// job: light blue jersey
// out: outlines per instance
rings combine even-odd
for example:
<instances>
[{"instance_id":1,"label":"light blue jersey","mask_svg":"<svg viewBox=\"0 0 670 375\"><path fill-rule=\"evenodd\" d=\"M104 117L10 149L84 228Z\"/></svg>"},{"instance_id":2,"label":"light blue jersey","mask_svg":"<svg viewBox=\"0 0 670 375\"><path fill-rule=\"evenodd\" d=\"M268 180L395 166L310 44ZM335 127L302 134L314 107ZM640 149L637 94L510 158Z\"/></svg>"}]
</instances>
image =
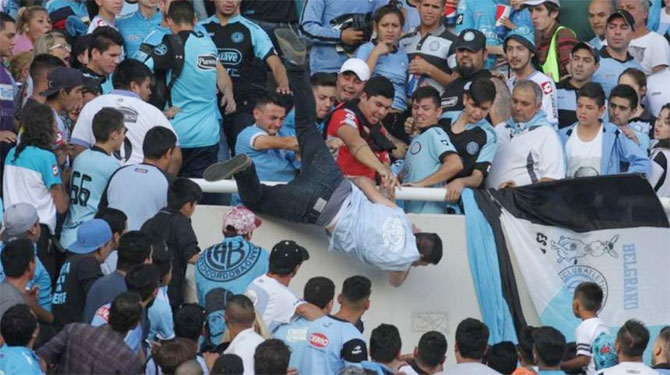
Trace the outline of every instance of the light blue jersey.
<instances>
[{"instance_id":1,"label":"light blue jersey","mask_svg":"<svg viewBox=\"0 0 670 375\"><path fill-rule=\"evenodd\" d=\"M151 218L163 208L167 206L167 193L169 182L167 175L157 167L149 164L138 164L123 167L119 169L111 176L106 190L101 199L99 208L108 207L119 209L124 212L128 218L128 230L139 230L144 222Z\"/></svg>"},{"instance_id":2,"label":"light blue jersey","mask_svg":"<svg viewBox=\"0 0 670 375\"><path fill-rule=\"evenodd\" d=\"M160 25L162 19L162 15L160 12L156 12L151 18L146 18L138 11L118 19L116 25L124 40L124 51L126 56L134 56L137 52L141 44L150 32Z\"/></svg>"},{"instance_id":3,"label":"light blue jersey","mask_svg":"<svg viewBox=\"0 0 670 375\"><path fill-rule=\"evenodd\" d=\"M392 108L403 111L407 109L406 85L407 83L407 71L409 63L409 59L406 52L399 49L397 52L383 55L379 57L371 75L379 75L388 78L392 83L395 90L393 99ZM359 47L354 56L366 62L375 46L373 42L367 42Z\"/></svg>"},{"instance_id":4,"label":"light blue jersey","mask_svg":"<svg viewBox=\"0 0 670 375\"><path fill-rule=\"evenodd\" d=\"M627 56L627 60L623 61L618 60L610 56L605 46L600 51L600 60L599 67L594 74L592 78L592 82L599 83L602 87L605 93L606 98L609 98L610 92L618 83L618 79L622 72L628 68L634 68L642 70L642 66L629 54Z\"/></svg>"},{"instance_id":5,"label":"light blue jersey","mask_svg":"<svg viewBox=\"0 0 670 375\"><path fill-rule=\"evenodd\" d=\"M50 276L37 255L37 247L34 243L35 262L36 264L35 273L32 279L27 283L26 287L30 289L34 286L38 286L39 290L38 295L38 304L44 309L51 312L52 289ZM5 277L4 270L2 265L0 262L0 283L4 281ZM5 244L0 241L0 255L4 248Z\"/></svg>"},{"instance_id":6,"label":"light blue jersey","mask_svg":"<svg viewBox=\"0 0 670 375\"><path fill-rule=\"evenodd\" d=\"M67 248L76 241L76 230L84 222L91 220L97 212L99 203L110 177L119 167L119 161L111 155L107 155L104 150L94 146L92 149L86 150L79 155L73 163L71 180L69 189L70 203L68 214L63 227L60 242L63 247Z\"/></svg>"},{"instance_id":7,"label":"light blue jersey","mask_svg":"<svg viewBox=\"0 0 670 375\"><path fill-rule=\"evenodd\" d=\"M168 287L166 285L159 288L158 293L153 303L149 308L147 314L149 321L149 331L147 341L155 341L159 340L163 341L172 339L175 337L173 316L173 312L169 302L167 291Z\"/></svg>"},{"instance_id":8,"label":"light blue jersey","mask_svg":"<svg viewBox=\"0 0 670 375\"><path fill-rule=\"evenodd\" d=\"M161 44L165 36L171 33L170 29L159 24L151 31L146 36L139 46L144 45L148 47L155 47ZM147 53L139 47L139 49L133 54L127 54L132 58L142 62L154 72L154 64L153 59L150 54Z\"/></svg>"},{"instance_id":9,"label":"light blue jersey","mask_svg":"<svg viewBox=\"0 0 670 375\"><path fill-rule=\"evenodd\" d=\"M440 126L433 126L425 129L411 141L404 162L404 177L403 182L418 182L435 173L440 169L445 158L449 154L457 152L448 135ZM405 211L413 213L428 213L443 214L445 210L444 202L410 201L405 202L405 203ZM433 187L444 186L444 183L431 186Z\"/></svg>"},{"instance_id":10,"label":"light blue jersey","mask_svg":"<svg viewBox=\"0 0 670 375\"><path fill-rule=\"evenodd\" d=\"M352 323L333 316L324 316L312 322L307 334L307 345L303 352L301 363L298 369L300 374L314 374L335 375L343 368L348 366L361 367L360 363L367 359L367 347L363 336Z\"/></svg>"},{"instance_id":11,"label":"light blue jersey","mask_svg":"<svg viewBox=\"0 0 670 375\"><path fill-rule=\"evenodd\" d=\"M329 251L333 251L348 254L363 263L374 266L385 271L407 271L415 261L419 260L420 256L416 244L416 240L412 230L412 225L402 209L388 207L384 205L372 203L357 186L352 186L352 191L348 202L343 203L348 206L342 210L330 240Z\"/></svg>"},{"instance_id":12,"label":"light blue jersey","mask_svg":"<svg viewBox=\"0 0 670 375\"><path fill-rule=\"evenodd\" d=\"M182 72L171 90L172 105L181 108L171 122L177 134L182 148L208 147L219 143L220 137L220 116L217 100L217 61L218 51L210 37L199 32L190 32L184 44L184 63Z\"/></svg>"},{"instance_id":13,"label":"light blue jersey","mask_svg":"<svg viewBox=\"0 0 670 375\"><path fill-rule=\"evenodd\" d=\"M49 14L50 14L60 9L65 7L69 7L72 11L74 15L78 17L82 22L86 23L90 22L89 16L85 1L75 0L49 0L45 6Z\"/></svg>"},{"instance_id":14,"label":"light blue jersey","mask_svg":"<svg viewBox=\"0 0 670 375\"><path fill-rule=\"evenodd\" d=\"M33 350L23 346L13 346L5 345L0 348L0 374L7 375L43 375L44 373L39 364L39 359Z\"/></svg>"},{"instance_id":15,"label":"light blue jersey","mask_svg":"<svg viewBox=\"0 0 670 375\"><path fill-rule=\"evenodd\" d=\"M260 136L268 136L267 132L255 124L246 128L238 135L235 147L235 154L248 154L254 163L258 177L262 181L273 181L288 182L294 179L299 169L295 162L295 154L286 150L274 149L257 150L253 146L255 139Z\"/></svg>"},{"instance_id":16,"label":"light blue jersey","mask_svg":"<svg viewBox=\"0 0 670 375\"><path fill-rule=\"evenodd\" d=\"M282 137L297 136L295 125L295 106L287 114L285 118L281 128L279 130L277 135ZM325 134L325 121L323 120L319 121L317 118L316 126L320 134L323 135Z\"/></svg>"},{"instance_id":17,"label":"light blue jersey","mask_svg":"<svg viewBox=\"0 0 670 375\"><path fill-rule=\"evenodd\" d=\"M199 257L195 265L195 278L198 300L201 305L205 307L205 297L208 292L216 288L223 288L234 294L243 294L252 281L267 272L269 264L269 256L266 250L246 240L241 236L225 237L222 242L205 249Z\"/></svg>"},{"instance_id":18,"label":"light blue jersey","mask_svg":"<svg viewBox=\"0 0 670 375\"><path fill-rule=\"evenodd\" d=\"M312 322L302 317L301 317L290 323L279 326L274 333L274 337L283 341L290 348L291 352L289 368L299 368L302 362L303 354L307 346L308 331Z\"/></svg>"},{"instance_id":19,"label":"light blue jersey","mask_svg":"<svg viewBox=\"0 0 670 375\"><path fill-rule=\"evenodd\" d=\"M651 139L649 135L653 126L653 125L643 119L639 118L635 118L630 120L628 126L633 130L635 134L638 139L640 148L645 152L649 153L648 152L651 146Z\"/></svg>"},{"instance_id":20,"label":"light blue jersey","mask_svg":"<svg viewBox=\"0 0 670 375\"><path fill-rule=\"evenodd\" d=\"M502 41L496 32L495 27L496 20L495 18L497 1L492 0L461 0L457 8L456 33L459 34L466 29L476 29L482 32L486 38L486 46L498 46L502 45ZM491 69L495 66L496 59L495 55L490 55L486 62L485 69Z\"/></svg>"},{"instance_id":21,"label":"light blue jersey","mask_svg":"<svg viewBox=\"0 0 670 375\"><path fill-rule=\"evenodd\" d=\"M131 330L128 331L124 339L124 341L133 352L137 353L141 350L142 334L142 324L140 323ZM111 303L108 303L98 308L95 315L90 323L91 326L95 327L104 325L109 323L109 315L111 308Z\"/></svg>"}]
</instances>

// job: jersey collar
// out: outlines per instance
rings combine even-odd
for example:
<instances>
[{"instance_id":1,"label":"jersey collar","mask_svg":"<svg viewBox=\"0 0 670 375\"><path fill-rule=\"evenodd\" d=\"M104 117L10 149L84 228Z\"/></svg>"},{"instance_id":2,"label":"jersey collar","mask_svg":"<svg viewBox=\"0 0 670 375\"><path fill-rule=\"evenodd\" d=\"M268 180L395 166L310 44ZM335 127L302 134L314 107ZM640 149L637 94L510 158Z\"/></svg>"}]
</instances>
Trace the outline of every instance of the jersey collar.
<instances>
[{"instance_id":1,"label":"jersey collar","mask_svg":"<svg viewBox=\"0 0 670 375\"><path fill-rule=\"evenodd\" d=\"M429 126L420 130L420 134L422 134L432 128L436 128L435 127L442 129L442 128L439 124L435 124L430 126Z\"/></svg>"},{"instance_id":2,"label":"jersey collar","mask_svg":"<svg viewBox=\"0 0 670 375\"><path fill-rule=\"evenodd\" d=\"M111 91L110 94L114 94L129 97L133 97L141 100L141 98L137 93L127 90L115 89Z\"/></svg>"},{"instance_id":3,"label":"jersey collar","mask_svg":"<svg viewBox=\"0 0 670 375\"><path fill-rule=\"evenodd\" d=\"M606 47L603 47L600 51L600 55L601 59L605 58L609 58L621 63L624 63L635 59L633 57L628 51L625 60L620 60L611 56L608 52Z\"/></svg>"},{"instance_id":4,"label":"jersey collar","mask_svg":"<svg viewBox=\"0 0 670 375\"><path fill-rule=\"evenodd\" d=\"M92 152L93 151L100 152L106 155L108 155L106 151L103 149L97 146L94 145L90 148Z\"/></svg>"}]
</instances>

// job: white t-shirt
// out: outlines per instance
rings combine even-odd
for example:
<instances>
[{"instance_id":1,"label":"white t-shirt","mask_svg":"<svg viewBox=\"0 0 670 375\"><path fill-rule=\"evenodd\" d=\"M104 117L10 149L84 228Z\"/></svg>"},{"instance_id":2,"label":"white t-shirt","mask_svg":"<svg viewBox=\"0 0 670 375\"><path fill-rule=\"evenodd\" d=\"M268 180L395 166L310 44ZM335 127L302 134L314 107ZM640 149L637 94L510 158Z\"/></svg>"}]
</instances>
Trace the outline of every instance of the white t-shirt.
<instances>
[{"instance_id":1,"label":"white t-shirt","mask_svg":"<svg viewBox=\"0 0 670 375\"><path fill-rule=\"evenodd\" d=\"M576 329L575 334L576 349L577 349L576 355L583 355L591 358L586 370L586 375L595 375L595 364L593 358L591 345L595 339L603 333L608 333L609 329L605 323L598 317L594 317L582 321Z\"/></svg>"},{"instance_id":2,"label":"white t-shirt","mask_svg":"<svg viewBox=\"0 0 670 375\"><path fill-rule=\"evenodd\" d=\"M667 40L658 33L652 31L641 37L632 40L629 46L628 50L635 59L637 61L641 64L646 75L650 75L652 72L652 68L659 65L670 65L670 46Z\"/></svg>"},{"instance_id":3,"label":"white t-shirt","mask_svg":"<svg viewBox=\"0 0 670 375\"><path fill-rule=\"evenodd\" d=\"M281 284L275 279L271 278L266 275L263 275L256 278L247 288L245 295L251 299L256 309L261 315L264 322L269 331L273 332L279 325L289 323L293 320L297 306L306 302L296 297L289 288Z\"/></svg>"},{"instance_id":4,"label":"white t-shirt","mask_svg":"<svg viewBox=\"0 0 670 375\"><path fill-rule=\"evenodd\" d=\"M667 68L653 74L647 78L647 92L645 97L651 114L657 118L661 110L662 106L670 102L670 68Z\"/></svg>"},{"instance_id":5,"label":"white t-shirt","mask_svg":"<svg viewBox=\"0 0 670 375\"><path fill-rule=\"evenodd\" d=\"M551 78L539 71L535 71L525 78L539 85L543 93L542 105L542 109L545 113L548 122L556 129L558 125L558 109L557 90L554 82ZM511 93L513 92L513 88L517 81L516 77L512 77L507 80L507 86Z\"/></svg>"},{"instance_id":6,"label":"white t-shirt","mask_svg":"<svg viewBox=\"0 0 670 375\"><path fill-rule=\"evenodd\" d=\"M122 166L141 163L144 157L142 147L145 135L152 127L161 126L169 129L176 134L171 124L162 112L152 105L143 101L136 95L128 91L119 90L105 95L101 95L85 105L81 112L71 137L71 143L87 148L95 143L92 127L93 118L102 108L109 107L117 109L123 113L125 127L127 128L126 139L120 151Z\"/></svg>"},{"instance_id":7,"label":"white t-shirt","mask_svg":"<svg viewBox=\"0 0 670 375\"><path fill-rule=\"evenodd\" d=\"M255 332L253 328L249 328L240 332L231 342L227 349L224 352L224 354L233 354L237 355L242 359L244 370L243 375L254 375L254 354L257 346L266 340Z\"/></svg>"},{"instance_id":8,"label":"white t-shirt","mask_svg":"<svg viewBox=\"0 0 670 375\"><path fill-rule=\"evenodd\" d=\"M617 365L603 370L600 374L607 375L660 375L660 373L653 369L647 366L642 362L622 362Z\"/></svg>"},{"instance_id":9,"label":"white t-shirt","mask_svg":"<svg viewBox=\"0 0 670 375\"><path fill-rule=\"evenodd\" d=\"M111 24L101 17L99 16L95 16L92 21L91 21L87 31L87 34L91 34L97 28L103 26L109 26L115 29L117 29L116 25L112 24Z\"/></svg>"},{"instance_id":10,"label":"white t-shirt","mask_svg":"<svg viewBox=\"0 0 670 375\"><path fill-rule=\"evenodd\" d=\"M566 144L567 174L569 178L575 177L598 176L602 174L601 168L602 150L602 140L603 136L602 125L594 139L586 143L580 139L577 128L579 125L575 127Z\"/></svg>"},{"instance_id":11,"label":"white t-shirt","mask_svg":"<svg viewBox=\"0 0 670 375\"><path fill-rule=\"evenodd\" d=\"M539 182L541 178L562 179L566 176L563 147L555 130L548 126L540 126L525 130L517 134L513 134L512 129L503 125L495 128L498 141L498 148L489 173L486 179L486 187L497 189L502 183L512 180L518 187Z\"/></svg>"}]
</instances>

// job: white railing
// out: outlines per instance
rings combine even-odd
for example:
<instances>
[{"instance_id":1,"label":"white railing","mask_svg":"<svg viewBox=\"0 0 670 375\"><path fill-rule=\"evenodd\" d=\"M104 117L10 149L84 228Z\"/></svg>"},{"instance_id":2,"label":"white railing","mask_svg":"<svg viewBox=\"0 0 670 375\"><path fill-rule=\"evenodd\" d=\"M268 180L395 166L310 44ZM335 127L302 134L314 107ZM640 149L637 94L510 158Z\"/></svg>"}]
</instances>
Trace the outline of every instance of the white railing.
<instances>
[{"instance_id":1,"label":"white railing","mask_svg":"<svg viewBox=\"0 0 670 375\"><path fill-rule=\"evenodd\" d=\"M401 187L396 190L396 199L405 200L439 201L444 200L446 189L438 188L425 188ZM201 186L204 192L213 193L237 193L237 188L236 183L232 180L226 180L215 182L208 182L203 179L192 179ZM661 203L667 215L670 217L670 198L660 198ZM262 182L267 185L273 185L282 184L281 182Z\"/></svg>"}]
</instances>

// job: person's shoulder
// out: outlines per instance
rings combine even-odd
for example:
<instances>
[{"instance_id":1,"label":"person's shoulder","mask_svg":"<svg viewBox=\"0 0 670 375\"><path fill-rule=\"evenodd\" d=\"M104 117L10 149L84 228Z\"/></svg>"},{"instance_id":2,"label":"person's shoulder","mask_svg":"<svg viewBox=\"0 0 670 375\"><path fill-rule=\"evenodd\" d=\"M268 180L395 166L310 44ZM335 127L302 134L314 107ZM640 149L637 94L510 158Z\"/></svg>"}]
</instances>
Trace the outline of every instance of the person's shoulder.
<instances>
[{"instance_id":1,"label":"person's shoulder","mask_svg":"<svg viewBox=\"0 0 670 375\"><path fill-rule=\"evenodd\" d=\"M562 25L560 26L562 26L557 32L557 37L569 39L577 40L576 33L570 28L566 26Z\"/></svg>"},{"instance_id":2,"label":"person's shoulder","mask_svg":"<svg viewBox=\"0 0 670 375\"><path fill-rule=\"evenodd\" d=\"M266 33L259 25L247 18L241 15L235 17L235 21L236 21L251 31L251 32L256 33L266 34Z\"/></svg>"},{"instance_id":3,"label":"person's shoulder","mask_svg":"<svg viewBox=\"0 0 670 375\"><path fill-rule=\"evenodd\" d=\"M121 29L129 25L135 20L139 17L138 16L139 11L135 11L137 12L134 12L119 16L116 20L116 24L119 29Z\"/></svg>"}]
</instances>

